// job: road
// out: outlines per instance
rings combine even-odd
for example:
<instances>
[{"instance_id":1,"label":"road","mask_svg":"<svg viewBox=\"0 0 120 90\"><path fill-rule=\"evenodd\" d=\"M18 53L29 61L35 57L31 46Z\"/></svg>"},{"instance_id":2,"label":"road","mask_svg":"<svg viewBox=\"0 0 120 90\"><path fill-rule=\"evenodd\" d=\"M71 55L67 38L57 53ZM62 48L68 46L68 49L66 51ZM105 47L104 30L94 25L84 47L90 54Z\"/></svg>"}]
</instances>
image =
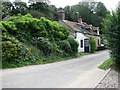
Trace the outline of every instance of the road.
<instances>
[{"instance_id":1,"label":"road","mask_svg":"<svg viewBox=\"0 0 120 90\"><path fill-rule=\"evenodd\" d=\"M108 51L104 51L94 54L88 55L78 58L70 60L53 63L42 65L37 65L24 67L12 69L8 69L2 70L2 87L5 88L93 88L100 79L106 72L107 71L102 70L97 68L102 62L109 58L109 54Z\"/></svg>"}]
</instances>

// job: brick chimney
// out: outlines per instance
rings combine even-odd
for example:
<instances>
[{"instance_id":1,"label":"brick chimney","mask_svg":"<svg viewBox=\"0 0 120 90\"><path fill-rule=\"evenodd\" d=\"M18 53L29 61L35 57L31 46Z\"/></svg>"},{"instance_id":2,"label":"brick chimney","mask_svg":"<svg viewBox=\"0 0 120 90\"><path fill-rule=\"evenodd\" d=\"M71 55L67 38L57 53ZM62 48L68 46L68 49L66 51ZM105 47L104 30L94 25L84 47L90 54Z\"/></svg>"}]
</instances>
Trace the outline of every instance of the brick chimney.
<instances>
[{"instance_id":1,"label":"brick chimney","mask_svg":"<svg viewBox=\"0 0 120 90\"><path fill-rule=\"evenodd\" d=\"M81 25L82 21L81 15L78 19L78 23L80 23Z\"/></svg>"},{"instance_id":2,"label":"brick chimney","mask_svg":"<svg viewBox=\"0 0 120 90\"><path fill-rule=\"evenodd\" d=\"M58 20L61 21L65 19L65 16L63 8L62 10L61 8L58 12Z\"/></svg>"}]
</instances>

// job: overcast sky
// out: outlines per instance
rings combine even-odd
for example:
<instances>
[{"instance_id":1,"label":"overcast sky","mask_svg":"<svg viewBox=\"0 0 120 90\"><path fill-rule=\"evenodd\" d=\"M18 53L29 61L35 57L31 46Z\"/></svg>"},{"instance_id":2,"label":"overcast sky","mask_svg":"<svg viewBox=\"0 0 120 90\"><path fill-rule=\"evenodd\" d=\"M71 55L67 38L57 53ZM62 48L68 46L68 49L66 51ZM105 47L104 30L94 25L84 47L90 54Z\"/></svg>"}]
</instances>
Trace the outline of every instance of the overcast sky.
<instances>
[{"instance_id":1,"label":"overcast sky","mask_svg":"<svg viewBox=\"0 0 120 90\"><path fill-rule=\"evenodd\" d=\"M52 4L56 6L57 8L60 7L64 7L68 5L70 5L68 6L74 5L81 1L82 0L48 0L52 3L49 4ZM115 10L115 9L117 5L120 0L95 0L97 1L101 1L103 4L104 2L104 4L107 8L107 9L111 11L111 10ZM27 2L29 0L22 0Z\"/></svg>"},{"instance_id":2,"label":"overcast sky","mask_svg":"<svg viewBox=\"0 0 120 90\"><path fill-rule=\"evenodd\" d=\"M65 7L67 5L71 5L69 6L74 5L81 1L82 0L49 0L52 2L50 3L56 5L56 7ZM111 10L110 11L115 9L117 5L120 0L97 0L95 1L100 1L104 3L104 4L107 8L107 9Z\"/></svg>"}]
</instances>

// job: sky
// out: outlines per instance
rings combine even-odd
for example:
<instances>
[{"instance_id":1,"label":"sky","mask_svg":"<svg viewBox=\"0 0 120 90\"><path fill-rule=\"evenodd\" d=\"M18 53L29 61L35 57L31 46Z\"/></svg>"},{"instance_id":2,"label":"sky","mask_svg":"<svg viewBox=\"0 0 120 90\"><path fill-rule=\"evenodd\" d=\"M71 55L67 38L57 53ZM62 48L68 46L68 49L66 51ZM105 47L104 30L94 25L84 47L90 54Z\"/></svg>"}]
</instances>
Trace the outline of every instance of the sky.
<instances>
[{"instance_id":1,"label":"sky","mask_svg":"<svg viewBox=\"0 0 120 90\"><path fill-rule=\"evenodd\" d=\"M67 5L71 5L69 6L74 5L81 1L82 0L49 0L52 2L50 3L56 5L56 7L65 7ZM115 10L115 9L117 5L120 0L97 0L95 1L99 1L103 3L105 4L103 5L105 5L107 9L111 11L111 10Z\"/></svg>"},{"instance_id":2,"label":"sky","mask_svg":"<svg viewBox=\"0 0 120 90\"><path fill-rule=\"evenodd\" d=\"M83 0L48 0L52 3L49 4L55 5L57 8L62 7L64 8L65 6L70 5L68 6L74 5ZM104 4L108 10L111 10L109 11L115 10L117 5L120 0L96 0L94 1L99 1L103 3L104 3ZM22 1L28 2L28 0L24 0ZM13 0L11 0L11 1L12 1Z\"/></svg>"}]
</instances>

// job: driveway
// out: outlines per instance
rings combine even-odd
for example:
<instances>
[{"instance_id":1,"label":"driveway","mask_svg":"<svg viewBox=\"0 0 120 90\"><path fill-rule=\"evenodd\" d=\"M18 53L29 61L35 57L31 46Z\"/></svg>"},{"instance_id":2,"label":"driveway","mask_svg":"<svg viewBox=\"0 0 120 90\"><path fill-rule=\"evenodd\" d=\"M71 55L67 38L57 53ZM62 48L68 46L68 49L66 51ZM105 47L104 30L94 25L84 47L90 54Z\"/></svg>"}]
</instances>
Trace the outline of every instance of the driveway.
<instances>
[{"instance_id":1,"label":"driveway","mask_svg":"<svg viewBox=\"0 0 120 90\"><path fill-rule=\"evenodd\" d=\"M109 52L107 51L103 51L95 54L88 55L78 58L70 60L53 63L50 64L40 65L29 66L20 68L10 69L6 69L2 71L2 87L5 88L93 88L100 79L104 75L106 71L98 69L97 67L104 61L109 58Z\"/></svg>"}]
</instances>

